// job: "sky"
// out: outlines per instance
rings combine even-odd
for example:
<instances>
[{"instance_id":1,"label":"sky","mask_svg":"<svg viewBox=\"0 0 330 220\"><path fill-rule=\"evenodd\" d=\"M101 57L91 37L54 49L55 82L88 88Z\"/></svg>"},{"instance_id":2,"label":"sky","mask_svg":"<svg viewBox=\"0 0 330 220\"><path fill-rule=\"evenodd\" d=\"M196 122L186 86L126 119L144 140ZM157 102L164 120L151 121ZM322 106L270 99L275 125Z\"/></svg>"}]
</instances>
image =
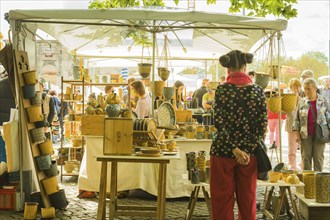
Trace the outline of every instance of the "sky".
<instances>
[{"instance_id":1,"label":"sky","mask_svg":"<svg viewBox=\"0 0 330 220\"><path fill-rule=\"evenodd\" d=\"M298 4L294 6L298 11L298 17L289 20L287 30L283 31L283 39L286 57L298 58L303 54L312 51L318 51L323 52L326 56L330 57L329 51L330 45L330 37L329 30L330 26L329 22L330 0L298 0ZM88 7L89 1L83 0L70 0L66 1L54 0L39 0L35 1L27 0L0 0L0 12L1 16L0 31L2 32L6 40L9 26L3 18L5 13L10 10L17 9L68 9L72 8L79 9L85 9ZM217 0L217 5L207 5L205 0L196 0L196 10L209 11L215 11L224 13L228 13L229 4L229 0ZM187 1L180 0L179 8L187 8ZM172 0L165 0L166 6L176 7Z\"/></svg>"}]
</instances>

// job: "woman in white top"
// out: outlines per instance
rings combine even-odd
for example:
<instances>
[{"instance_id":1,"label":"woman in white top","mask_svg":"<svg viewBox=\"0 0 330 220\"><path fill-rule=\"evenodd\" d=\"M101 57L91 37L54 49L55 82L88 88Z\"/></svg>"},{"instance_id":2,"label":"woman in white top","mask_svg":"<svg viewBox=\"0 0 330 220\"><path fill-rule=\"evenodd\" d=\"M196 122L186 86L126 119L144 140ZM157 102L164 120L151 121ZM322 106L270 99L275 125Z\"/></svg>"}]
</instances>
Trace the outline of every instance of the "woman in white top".
<instances>
[{"instance_id":1,"label":"woman in white top","mask_svg":"<svg viewBox=\"0 0 330 220\"><path fill-rule=\"evenodd\" d=\"M145 86L144 85L142 81L138 80L139 81L135 81L129 85L133 86L132 87L135 93L138 97L139 98L136 105L136 109L135 110L138 116L138 118L148 118L151 114L151 106L152 102L151 98L146 92Z\"/></svg>"}]
</instances>

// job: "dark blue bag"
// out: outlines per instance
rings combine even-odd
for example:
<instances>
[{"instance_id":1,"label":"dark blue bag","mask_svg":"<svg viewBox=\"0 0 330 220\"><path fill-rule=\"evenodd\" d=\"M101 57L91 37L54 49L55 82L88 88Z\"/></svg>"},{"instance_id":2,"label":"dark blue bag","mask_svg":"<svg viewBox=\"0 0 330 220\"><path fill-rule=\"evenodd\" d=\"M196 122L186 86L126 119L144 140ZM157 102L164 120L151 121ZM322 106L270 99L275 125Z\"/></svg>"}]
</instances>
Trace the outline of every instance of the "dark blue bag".
<instances>
[{"instance_id":1,"label":"dark blue bag","mask_svg":"<svg viewBox=\"0 0 330 220\"><path fill-rule=\"evenodd\" d=\"M6 154L5 143L1 135L0 136L0 162L5 161L3 162L7 162Z\"/></svg>"}]
</instances>

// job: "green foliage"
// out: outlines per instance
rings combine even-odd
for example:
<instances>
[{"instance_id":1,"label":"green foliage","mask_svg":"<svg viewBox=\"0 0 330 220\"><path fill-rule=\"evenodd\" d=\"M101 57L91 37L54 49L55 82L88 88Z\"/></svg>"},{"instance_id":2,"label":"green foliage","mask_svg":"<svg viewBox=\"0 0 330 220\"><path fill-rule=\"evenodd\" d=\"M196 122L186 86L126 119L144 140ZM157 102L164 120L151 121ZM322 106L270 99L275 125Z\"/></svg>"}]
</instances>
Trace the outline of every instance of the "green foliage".
<instances>
[{"instance_id":1,"label":"green foliage","mask_svg":"<svg viewBox=\"0 0 330 220\"><path fill-rule=\"evenodd\" d=\"M283 16L284 18L288 19L292 18L297 17L297 9L293 8L293 4L297 4L297 0L230 0L231 5L229 9L229 12L233 13L237 13L241 11L241 9L245 9L249 10L248 16L257 16L264 17L269 14L273 15L277 17Z\"/></svg>"}]
</instances>

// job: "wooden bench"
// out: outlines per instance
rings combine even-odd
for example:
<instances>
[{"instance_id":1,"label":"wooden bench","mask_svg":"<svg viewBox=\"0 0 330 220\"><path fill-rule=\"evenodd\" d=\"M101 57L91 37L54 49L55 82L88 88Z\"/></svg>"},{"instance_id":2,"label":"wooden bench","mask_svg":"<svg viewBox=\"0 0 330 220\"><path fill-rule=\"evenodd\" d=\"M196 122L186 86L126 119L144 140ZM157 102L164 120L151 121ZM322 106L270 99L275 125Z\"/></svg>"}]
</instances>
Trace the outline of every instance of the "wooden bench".
<instances>
[{"instance_id":1,"label":"wooden bench","mask_svg":"<svg viewBox=\"0 0 330 220\"><path fill-rule=\"evenodd\" d=\"M308 220L310 219L325 220L329 220L330 218L330 203L319 203L314 200L316 199L306 199L303 194L296 191L292 192L298 197L299 201L299 210L304 219Z\"/></svg>"}]
</instances>

